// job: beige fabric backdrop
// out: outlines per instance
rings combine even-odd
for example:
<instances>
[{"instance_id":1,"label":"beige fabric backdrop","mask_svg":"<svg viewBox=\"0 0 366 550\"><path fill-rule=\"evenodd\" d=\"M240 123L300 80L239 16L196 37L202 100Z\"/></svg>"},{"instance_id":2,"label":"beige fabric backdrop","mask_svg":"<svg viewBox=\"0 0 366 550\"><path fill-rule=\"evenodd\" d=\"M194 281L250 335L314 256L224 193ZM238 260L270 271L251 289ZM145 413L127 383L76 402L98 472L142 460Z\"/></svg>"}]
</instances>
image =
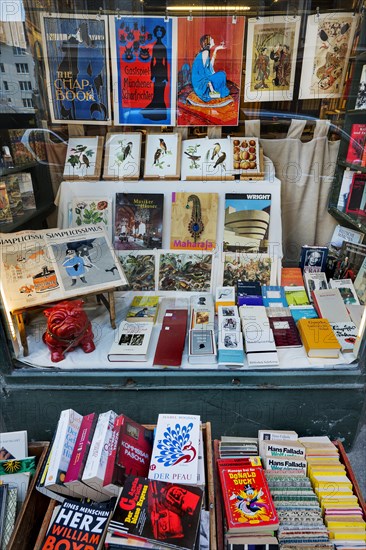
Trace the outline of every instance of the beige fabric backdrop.
<instances>
[{"instance_id":1,"label":"beige fabric backdrop","mask_svg":"<svg viewBox=\"0 0 366 550\"><path fill-rule=\"evenodd\" d=\"M301 137L306 121L293 119L289 128L287 137L283 139L260 139L265 156L269 157L274 164L276 176L281 182L282 225L284 258L286 262L296 264L299 258L301 245L325 245L329 242L337 222L327 211L328 200L334 174L340 142L332 142L328 140L329 121L317 120L312 141L302 142ZM260 121L246 121L245 134L251 136L260 137Z\"/></svg>"}]
</instances>

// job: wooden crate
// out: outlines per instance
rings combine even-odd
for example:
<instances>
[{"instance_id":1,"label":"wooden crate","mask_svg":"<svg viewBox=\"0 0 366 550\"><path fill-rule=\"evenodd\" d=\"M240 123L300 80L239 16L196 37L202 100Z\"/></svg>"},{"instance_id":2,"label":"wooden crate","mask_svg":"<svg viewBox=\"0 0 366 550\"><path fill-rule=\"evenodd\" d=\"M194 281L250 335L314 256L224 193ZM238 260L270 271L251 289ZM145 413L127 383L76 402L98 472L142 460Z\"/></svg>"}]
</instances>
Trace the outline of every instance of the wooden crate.
<instances>
[{"instance_id":1,"label":"wooden crate","mask_svg":"<svg viewBox=\"0 0 366 550\"><path fill-rule=\"evenodd\" d=\"M18 515L12 535L6 550L33 550L37 537L50 502L49 498L37 491L35 487L37 478L43 464L50 442L40 441L38 442L33 442L28 445L28 452L29 456L37 456L37 466L35 475L32 477L26 497L21 509Z\"/></svg>"},{"instance_id":2,"label":"wooden crate","mask_svg":"<svg viewBox=\"0 0 366 550\"><path fill-rule=\"evenodd\" d=\"M215 495L213 473L213 456L212 447L211 426L210 422L202 423L202 429L205 452L206 482L205 505L205 509L209 511L210 515L210 550L218 550L216 536ZM54 508L58 502L48 499L48 508L44 511L43 522L38 523L38 537L35 543L31 548L34 550L39 550L45 537L47 530ZM157 426L154 425L149 425L145 424L145 428L153 429Z\"/></svg>"},{"instance_id":3,"label":"wooden crate","mask_svg":"<svg viewBox=\"0 0 366 550\"><path fill-rule=\"evenodd\" d=\"M351 481L353 486L353 491L357 498L359 502L360 507L362 508L364 520L366 521L366 504L361 491L354 473L350 462L347 455L342 443L338 440L332 442L337 448L339 452L341 462L343 463L346 469L347 475Z\"/></svg>"}]
</instances>

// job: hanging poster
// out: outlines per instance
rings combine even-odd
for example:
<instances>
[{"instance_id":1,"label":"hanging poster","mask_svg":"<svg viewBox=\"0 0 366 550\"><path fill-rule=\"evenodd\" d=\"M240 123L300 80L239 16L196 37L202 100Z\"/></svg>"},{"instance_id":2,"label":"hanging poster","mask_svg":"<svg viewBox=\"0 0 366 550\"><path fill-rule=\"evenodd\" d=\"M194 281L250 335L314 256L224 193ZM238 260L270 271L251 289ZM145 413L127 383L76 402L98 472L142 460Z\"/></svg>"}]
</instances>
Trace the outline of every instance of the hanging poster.
<instances>
[{"instance_id":1,"label":"hanging poster","mask_svg":"<svg viewBox=\"0 0 366 550\"><path fill-rule=\"evenodd\" d=\"M110 16L111 56L114 94L114 124L119 125L175 125L175 118L176 68L172 53L176 51L176 20L172 18L156 17Z\"/></svg>"},{"instance_id":2,"label":"hanging poster","mask_svg":"<svg viewBox=\"0 0 366 550\"><path fill-rule=\"evenodd\" d=\"M299 95L299 99L316 99L341 97L343 85L349 57L358 20L357 16L352 13L327 13L310 15L307 20L307 25Z\"/></svg>"},{"instance_id":3,"label":"hanging poster","mask_svg":"<svg viewBox=\"0 0 366 550\"><path fill-rule=\"evenodd\" d=\"M84 14L77 16L66 14L49 14L43 13L41 19L42 37L43 41L48 95L51 117L52 122L87 124L105 124L111 122L111 116L108 51L108 37L107 18L102 16L98 17Z\"/></svg>"},{"instance_id":4,"label":"hanging poster","mask_svg":"<svg viewBox=\"0 0 366 550\"><path fill-rule=\"evenodd\" d=\"M246 60L246 74L244 92L244 102L279 101L292 101L293 94L299 33L301 17L274 16L272 17L253 18L248 20L248 34Z\"/></svg>"},{"instance_id":5,"label":"hanging poster","mask_svg":"<svg viewBox=\"0 0 366 550\"><path fill-rule=\"evenodd\" d=\"M244 17L235 18L223 16L216 17L195 17L191 20L184 18L178 18L178 39L177 126L211 125L230 126L238 124L244 35Z\"/></svg>"}]
</instances>

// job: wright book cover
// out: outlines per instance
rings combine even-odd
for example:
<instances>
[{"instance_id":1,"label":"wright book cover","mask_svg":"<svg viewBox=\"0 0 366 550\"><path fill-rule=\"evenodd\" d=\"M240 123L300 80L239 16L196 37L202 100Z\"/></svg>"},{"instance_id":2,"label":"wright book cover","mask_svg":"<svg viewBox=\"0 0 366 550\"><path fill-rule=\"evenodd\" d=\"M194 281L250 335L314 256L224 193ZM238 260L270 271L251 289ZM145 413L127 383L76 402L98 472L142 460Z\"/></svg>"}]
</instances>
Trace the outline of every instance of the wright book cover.
<instances>
[{"instance_id":1,"label":"wright book cover","mask_svg":"<svg viewBox=\"0 0 366 550\"><path fill-rule=\"evenodd\" d=\"M202 499L202 491L199 487L154 481L142 477L128 476L108 528L109 532L116 536L135 538L141 541L159 542L167 547L178 548L186 550L194 550L199 524Z\"/></svg>"},{"instance_id":2,"label":"wright book cover","mask_svg":"<svg viewBox=\"0 0 366 550\"><path fill-rule=\"evenodd\" d=\"M263 468L260 466L250 466L247 459L226 460L220 459L218 462L218 468L227 525L227 532L231 534L236 533L271 531L275 530L278 525L278 518L266 480Z\"/></svg>"}]
</instances>

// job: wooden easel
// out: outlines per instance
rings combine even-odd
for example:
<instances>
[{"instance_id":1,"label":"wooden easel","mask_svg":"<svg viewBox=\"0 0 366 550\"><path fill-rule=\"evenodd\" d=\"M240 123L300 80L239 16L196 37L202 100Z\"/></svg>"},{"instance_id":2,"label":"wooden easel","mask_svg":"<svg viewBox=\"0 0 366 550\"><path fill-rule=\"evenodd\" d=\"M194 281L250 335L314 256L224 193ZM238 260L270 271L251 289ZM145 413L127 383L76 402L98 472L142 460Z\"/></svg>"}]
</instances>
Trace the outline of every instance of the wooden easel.
<instances>
[{"instance_id":1,"label":"wooden easel","mask_svg":"<svg viewBox=\"0 0 366 550\"><path fill-rule=\"evenodd\" d=\"M11 314L15 320L23 350L23 356L25 357L29 355L29 351L27 339L26 324L24 317L26 313L38 311L54 305L59 302L51 302L53 303L48 303L25 308L20 308L12 311ZM73 296L70 301L78 299L82 300L86 297L90 297L95 296L98 304L102 303L109 312L110 322L112 329L116 329L115 299L115 293L114 295L115 288L111 289L108 289L101 292L95 292L78 296ZM106 293L108 297L105 296Z\"/></svg>"}]
</instances>

